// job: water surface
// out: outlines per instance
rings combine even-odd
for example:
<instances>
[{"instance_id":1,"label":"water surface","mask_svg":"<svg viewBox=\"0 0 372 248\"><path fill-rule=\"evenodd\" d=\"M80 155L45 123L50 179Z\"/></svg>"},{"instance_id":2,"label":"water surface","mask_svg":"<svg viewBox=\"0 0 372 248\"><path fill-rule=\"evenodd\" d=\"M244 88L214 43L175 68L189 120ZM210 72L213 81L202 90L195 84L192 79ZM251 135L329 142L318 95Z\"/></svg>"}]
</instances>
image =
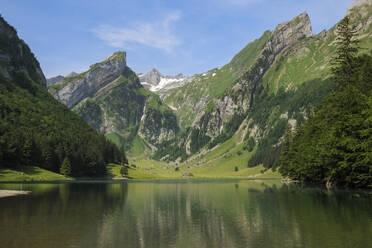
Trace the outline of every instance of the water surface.
<instances>
[{"instance_id":1,"label":"water surface","mask_svg":"<svg viewBox=\"0 0 372 248\"><path fill-rule=\"evenodd\" d=\"M361 193L350 191L339 191L331 192L314 188L303 188L295 186L285 186L276 181L250 181L201 181L187 182L183 181L157 182L107 182L44 184L0 184L0 189L16 189L33 191L30 195L5 198L0 199L0 247L27 247L31 248L56 247L238 247L356 247L372 247L372 197Z\"/></svg>"}]
</instances>

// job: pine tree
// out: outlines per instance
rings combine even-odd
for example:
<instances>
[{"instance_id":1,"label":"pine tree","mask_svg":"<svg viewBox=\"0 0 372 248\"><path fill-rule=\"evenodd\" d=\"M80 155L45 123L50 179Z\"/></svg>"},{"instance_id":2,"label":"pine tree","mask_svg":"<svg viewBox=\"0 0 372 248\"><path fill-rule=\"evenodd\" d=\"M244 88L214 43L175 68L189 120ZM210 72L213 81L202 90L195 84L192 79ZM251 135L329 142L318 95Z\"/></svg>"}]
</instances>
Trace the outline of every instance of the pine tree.
<instances>
[{"instance_id":1,"label":"pine tree","mask_svg":"<svg viewBox=\"0 0 372 248\"><path fill-rule=\"evenodd\" d=\"M307 182L322 184L355 187L370 187L372 183L372 148L371 144L372 117L372 101L371 97L372 79L371 67L372 63L372 57L365 55L358 57L357 41L354 39L355 29L351 27L350 21L347 17L338 24L337 52L333 62L333 71L336 87L332 93L318 106L313 115L311 115L302 127L298 127L288 147L283 144L281 156L279 160L279 169L283 176Z\"/></svg>"},{"instance_id":2,"label":"pine tree","mask_svg":"<svg viewBox=\"0 0 372 248\"><path fill-rule=\"evenodd\" d=\"M66 157L65 157L60 168L60 173L66 176L71 176L72 174L72 169L71 164L68 158Z\"/></svg>"},{"instance_id":3,"label":"pine tree","mask_svg":"<svg viewBox=\"0 0 372 248\"><path fill-rule=\"evenodd\" d=\"M358 42L355 38L356 30L350 23L350 19L347 15L337 26L337 30L336 47L337 45L336 55L333 59L333 65L332 70L336 84L338 89L344 87L351 82L352 75L355 71L355 59L357 55L358 51Z\"/></svg>"}]
</instances>

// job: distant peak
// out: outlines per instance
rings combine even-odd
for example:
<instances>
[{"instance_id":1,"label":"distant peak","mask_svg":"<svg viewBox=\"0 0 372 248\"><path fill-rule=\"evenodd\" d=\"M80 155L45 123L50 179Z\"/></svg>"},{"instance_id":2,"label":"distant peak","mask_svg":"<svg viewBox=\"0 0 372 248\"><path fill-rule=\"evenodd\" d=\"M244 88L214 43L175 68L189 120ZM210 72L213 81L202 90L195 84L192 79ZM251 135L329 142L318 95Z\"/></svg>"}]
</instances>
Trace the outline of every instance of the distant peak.
<instances>
[{"instance_id":1,"label":"distant peak","mask_svg":"<svg viewBox=\"0 0 372 248\"><path fill-rule=\"evenodd\" d=\"M148 72L145 74L149 75L153 75L164 76L159 72L160 71L155 68L152 69Z\"/></svg>"},{"instance_id":2,"label":"distant peak","mask_svg":"<svg viewBox=\"0 0 372 248\"><path fill-rule=\"evenodd\" d=\"M77 73L73 71L66 76L67 77L73 77L78 75L78 73Z\"/></svg>"}]
</instances>

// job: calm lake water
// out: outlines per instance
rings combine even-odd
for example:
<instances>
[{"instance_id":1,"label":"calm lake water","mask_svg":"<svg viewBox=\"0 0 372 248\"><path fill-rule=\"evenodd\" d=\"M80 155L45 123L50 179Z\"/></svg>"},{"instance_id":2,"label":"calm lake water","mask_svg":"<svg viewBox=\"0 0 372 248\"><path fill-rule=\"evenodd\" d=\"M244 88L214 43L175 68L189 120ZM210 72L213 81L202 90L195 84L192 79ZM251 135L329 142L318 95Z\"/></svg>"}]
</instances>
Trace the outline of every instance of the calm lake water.
<instances>
[{"instance_id":1,"label":"calm lake water","mask_svg":"<svg viewBox=\"0 0 372 248\"><path fill-rule=\"evenodd\" d=\"M194 247L312 247L316 248L327 247L372 247L372 195L348 191L337 191L333 192L312 188L301 188L297 186L286 186L276 181L198 181L188 182L182 181L164 182L112 182L44 184L0 184L0 189L19 189L33 191L30 195L5 198L0 199L0 247L25 247L32 248L55 247Z\"/></svg>"}]
</instances>

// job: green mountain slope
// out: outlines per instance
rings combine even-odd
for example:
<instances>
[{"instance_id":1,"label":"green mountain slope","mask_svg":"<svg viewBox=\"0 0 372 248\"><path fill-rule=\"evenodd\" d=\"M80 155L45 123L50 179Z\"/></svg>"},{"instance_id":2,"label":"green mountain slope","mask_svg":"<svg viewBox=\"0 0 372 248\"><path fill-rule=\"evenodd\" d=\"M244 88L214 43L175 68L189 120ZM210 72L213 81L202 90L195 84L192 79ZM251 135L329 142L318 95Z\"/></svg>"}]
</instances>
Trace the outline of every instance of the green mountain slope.
<instances>
[{"instance_id":1,"label":"green mountain slope","mask_svg":"<svg viewBox=\"0 0 372 248\"><path fill-rule=\"evenodd\" d=\"M232 59L230 63L220 68L214 69L202 74L194 75L192 81L178 88L172 89L165 92L160 91L159 93L166 104L177 109L176 114L179 120L180 126L183 130L191 126L200 117L200 113L207 107L210 101L224 94L224 92L232 86L237 78L251 66L258 57L261 50L268 40L271 32L267 30L261 38L250 43Z\"/></svg>"},{"instance_id":2,"label":"green mountain slope","mask_svg":"<svg viewBox=\"0 0 372 248\"><path fill-rule=\"evenodd\" d=\"M119 150L115 145L107 141L103 136L99 135L80 118L54 99L45 88L45 78L36 59L26 44L19 39L14 28L7 24L5 20L0 17L0 35L1 39L0 54L1 65L0 76L0 161L1 167L15 168L25 166L36 166L59 173L63 161L68 159L70 166L67 174L73 176L103 176L106 172L106 164L110 162L126 162L125 153Z\"/></svg>"},{"instance_id":3,"label":"green mountain slope","mask_svg":"<svg viewBox=\"0 0 372 248\"><path fill-rule=\"evenodd\" d=\"M266 167L271 167L277 158L279 152L277 148L281 141L288 123L295 127L297 123L301 123L308 115L329 93L333 87L333 83L330 79L330 61L335 52L335 28L325 31L317 35L312 35L310 21L305 12L287 23L281 24L272 32L266 32L263 37L255 42L262 41L262 45L248 45L247 48L260 47L259 51L253 51L246 48L228 65L205 74L206 79L202 80L199 75L195 77L200 83L194 82L172 90L166 93L162 92L165 102L173 107L180 108L177 112L183 130L178 139L163 144L163 148L158 151L154 157L173 160L180 158L186 160L185 165L195 160L198 167L209 161L200 158L232 142L237 146L242 145L241 153L247 152L243 147L247 147L253 141L257 147L249 158L244 158L245 164L252 166L264 163ZM364 4L358 5L348 11L352 22L358 29L357 38L361 41L362 53L369 53L372 45L372 35L371 31L372 17L372 4L368 0ZM244 56L251 59L247 67L242 67L240 73L235 74L225 67L232 66L234 60ZM218 72L224 75L237 75L233 81L231 76L221 95L211 93L215 88L219 89L221 82ZM207 93L198 94L199 88ZM164 157L170 151L173 156ZM229 147L223 151L229 153Z\"/></svg>"},{"instance_id":4,"label":"green mountain slope","mask_svg":"<svg viewBox=\"0 0 372 248\"><path fill-rule=\"evenodd\" d=\"M282 174L292 179L319 184L324 184L328 187L336 186L361 187L372 187L372 147L371 143L372 117L371 105L372 101L372 57L367 55L356 57L357 50L355 44L347 42L340 38L336 39L339 45L332 73L336 86L333 92L325 99L304 124L293 132L289 129L286 133L281 150L281 156L278 163ZM340 25L340 37L346 37L352 33L346 17Z\"/></svg>"}]
</instances>

